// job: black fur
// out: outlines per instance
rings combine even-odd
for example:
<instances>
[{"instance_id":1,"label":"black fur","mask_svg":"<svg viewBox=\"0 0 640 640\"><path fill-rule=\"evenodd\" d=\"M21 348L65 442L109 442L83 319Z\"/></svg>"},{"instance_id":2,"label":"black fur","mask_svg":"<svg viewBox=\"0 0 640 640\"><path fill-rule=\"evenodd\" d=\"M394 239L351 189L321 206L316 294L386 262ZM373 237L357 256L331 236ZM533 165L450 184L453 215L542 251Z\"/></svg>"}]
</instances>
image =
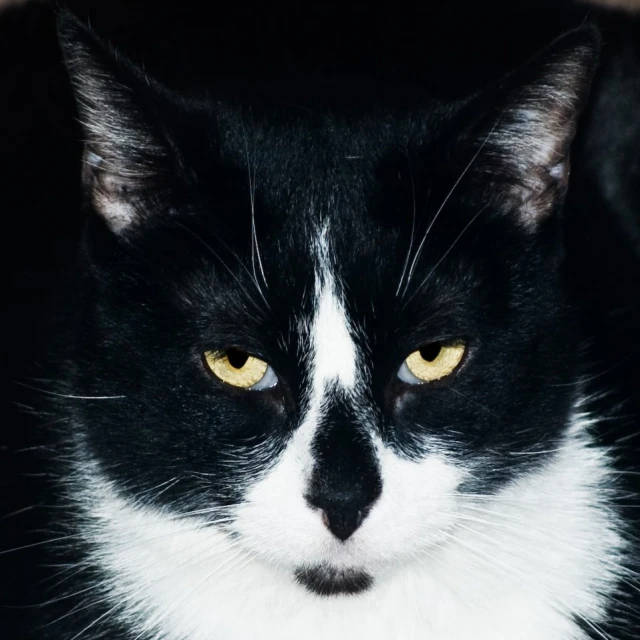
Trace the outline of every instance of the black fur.
<instances>
[{"instance_id":1,"label":"black fur","mask_svg":"<svg viewBox=\"0 0 640 640\"><path fill-rule=\"evenodd\" d=\"M587 378L586 392L608 392L593 402L593 411L611 418L602 441L619 448L621 472L637 472L636 369L619 346L613 359L607 348L608 335L594 316L617 311L584 299L584 248L567 236L586 197L568 185L569 150L597 59L598 37L590 27L570 34L520 71L470 96L435 101L426 86L344 78L315 79L310 85L271 82L229 85L187 96L174 94L68 16L60 24L62 44L79 100L80 120L105 118L105 137L85 128L84 205L88 215L65 309L41 380L28 381L52 399L38 410L57 425L44 436L46 468L57 484L77 458L77 438L125 497L183 514L211 505L231 506L242 502L249 484L271 468L297 428L307 406L310 365L296 318L309 319L313 311L314 262L311 239L330 220L337 278L342 282L357 344L366 355L364 401L357 412L335 393L336 402L313 445L317 461L307 501L325 512L334 535L345 541L360 525L383 488L371 446L358 435L364 422L401 456L415 460L425 455L425 436L431 435L477 472L463 490L485 494L546 462L543 452L554 449L564 433L581 375ZM100 581L100 568L89 565L60 585L54 566L26 601L44 605L31 626L34 638L72 638L111 606L71 595ZM268 361L278 374L278 386L262 392L237 391L213 379L202 362L203 351L237 347ZM451 377L422 387L402 383L396 373L409 352L434 341L464 338L468 347L463 363ZM66 495L55 489L45 537L69 537L29 561L53 566L84 558L87 550L80 517ZM367 573L336 573L332 567L299 567L294 577L309 590L324 595L357 594L375 583ZM509 146L526 124L522 106L545 113L531 139L549 135L567 168L560 172ZM622 582L605 632L616 638L632 638L638 617L637 593ZM632 534L638 534L631 475L620 500L615 502ZM132 224L115 226L105 203L126 202L132 207ZM619 256L632 288L638 267L631 249ZM94 637L129 637L107 617ZM636 339L637 299L624 326L626 341ZM252 239L252 197L260 263ZM625 562L637 571L635 546ZM211 527L225 518L225 510L210 518ZM99 78L98 88L86 89L90 78ZM631 360L639 343L627 342ZM24 544L40 543L40 532Z\"/></svg>"},{"instance_id":2,"label":"black fur","mask_svg":"<svg viewBox=\"0 0 640 640\"><path fill-rule=\"evenodd\" d=\"M363 572L349 571L338 573L335 569L320 567L309 568L301 569L296 572L296 579L306 588L313 593L324 596L347 595L354 595L362 592L369 588L373 582L371 576Z\"/></svg>"}]
</instances>

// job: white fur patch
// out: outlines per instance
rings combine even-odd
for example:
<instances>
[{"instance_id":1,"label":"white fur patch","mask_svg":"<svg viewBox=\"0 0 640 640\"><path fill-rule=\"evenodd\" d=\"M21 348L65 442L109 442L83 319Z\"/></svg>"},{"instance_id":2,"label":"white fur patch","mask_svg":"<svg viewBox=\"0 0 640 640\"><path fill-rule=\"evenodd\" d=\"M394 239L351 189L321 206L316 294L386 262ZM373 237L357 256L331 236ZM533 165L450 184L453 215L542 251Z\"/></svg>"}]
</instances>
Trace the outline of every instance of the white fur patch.
<instances>
[{"instance_id":1,"label":"white fur patch","mask_svg":"<svg viewBox=\"0 0 640 640\"><path fill-rule=\"evenodd\" d=\"M314 296L314 315L310 324L301 323L300 333L307 344L310 374L310 388L305 414L281 458L268 475L252 487L244 504L238 509L236 529L242 532L253 548L264 547L274 534L280 538L286 537L289 541L286 552L290 554L291 571L305 561L305 545L310 544L310 535L321 546L327 544L333 548L337 542L322 523L320 513L310 508L304 497L313 468L311 444L327 407L327 391L336 387L346 394L352 394L356 386L357 368L357 352L349 328L348 320L333 277L326 228L319 234L316 244L317 265ZM278 515L282 529L274 532L272 526L274 513Z\"/></svg>"},{"instance_id":2,"label":"white fur patch","mask_svg":"<svg viewBox=\"0 0 640 640\"><path fill-rule=\"evenodd\" d=\"M315 315L309 332L312 343L312 391L316 404L318 400L317 396L325 392L327 383L334 381L348 391L354 387L356 380L356 348L350 333L349 324L333 273L333 267L328 237L330 228L326 225L318 235L315 245L315 253L317 265L315 277L315 292L314 297Z\"/></svg>"},{"instance_id":3,"label":"white fur patch","mask_svg":"<svg viewBox=\"0 0 640 640\"><path fill-rule=\"evenodd\" d=\"M116 616L139 632L146 630L157 640L300 640L354 640L425 640L575 640L585 637L572 620L574 616L601 622L607 594L612 592L624 546L614 514L606 505L612 476L606 451L588 446L588 419L577 416L560 450L540 469L516 480L495 496L473 498L455 491L465 474L439 453L417 463L399 459L391 451L380 450L384 492L363 524L345 544L336 541L302 502L280 466L253 491L248 501L239 508L234 539L199 520L174 518L169 513L133 505L122 499L96 468L87 474L83 504L91 524L84 533L97 546L95 561L113 577L106 586ZM323 598L306 592L293 578L292 569L300 562L320 562L365 568L374 576L374 587L360 595Z\"/></svg>"},{"instance_id":4,"label":"white fur patch","mask_svg":"<svg viewBox=\"0 0 640 640\"><path fill-rule=\"evenodd\" d=\"M336 293L331 276L325 276L323 284L319 287L316 304L317 308L316 315L312 326L313 352L312 378L313 382L312 389L314 395L324 393L327 383L332 381L347 390L354 388L356 378L356 349L350 334L348 323L344 309Z\"/></svg>"},{"instance_id":5,"label":"white fur patch","mask_svg":"<svg viewBox=\"0 0 640 640\"><path fill-rule=\"evenodd\" d=\"M97 191L92 194L92 203L95 208L105 219L111 229L115 232L120 232L133 224L137 219L136 213L134 207L130 204L116 195L113 195L106 191Z\"/></svg>"}]
</instances>

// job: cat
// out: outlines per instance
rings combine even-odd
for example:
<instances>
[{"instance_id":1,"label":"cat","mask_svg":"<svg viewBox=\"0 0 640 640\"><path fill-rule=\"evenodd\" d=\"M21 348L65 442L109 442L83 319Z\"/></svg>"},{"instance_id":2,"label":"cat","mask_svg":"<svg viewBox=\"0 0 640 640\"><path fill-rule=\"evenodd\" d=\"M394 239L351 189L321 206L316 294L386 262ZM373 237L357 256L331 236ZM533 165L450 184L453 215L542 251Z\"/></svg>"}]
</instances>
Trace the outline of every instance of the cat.
<instances>
[{"instance_id":1,"label":"cat","mask_svg":"<svg viewBox=\"0 0 640 640\"><path fill-rule=\"evenodd\" d=\"M599 33L588 25L563 35L516 72L468 99L435 101L424 88L356 83L307 87L315 99L290 101L268 84L251 87L251 96L212 89L206 96L176 95L65 12L59 20L60 39L76 97L85 141L82 176L87 222L61 331L51 348L57 383L45 388L51 438L47 453L57 492L44 559L52 574L44 581L29 637L194 640L366 638L376 640L633 638L638 627L638 526L624 506L633 490L633 468L621 467L619 449L600 441L622 411L591 367L594 359L568 279L562 222L570 172L570 149L599 57Z\"/></svg>"}]
</instances>

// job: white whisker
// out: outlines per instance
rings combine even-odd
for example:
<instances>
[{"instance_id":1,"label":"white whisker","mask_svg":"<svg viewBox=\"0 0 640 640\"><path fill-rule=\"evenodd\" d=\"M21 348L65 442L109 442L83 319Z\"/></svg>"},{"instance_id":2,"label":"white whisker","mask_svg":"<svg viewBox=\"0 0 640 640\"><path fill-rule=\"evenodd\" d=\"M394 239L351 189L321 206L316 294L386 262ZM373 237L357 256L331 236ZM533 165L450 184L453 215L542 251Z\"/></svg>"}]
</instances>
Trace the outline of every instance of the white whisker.
<instances>
[{"instance_id":1,"label":"white whisker","mask_svg":"<svg viewBox=\"0 0 640 640\"><path fill-rule=\"evenodd\" d=\"M422 251L427 238L433 226L444 208L460 183L464 177L473 165L487 143L494 131L498 123L496 122L491 129L485 138L448 193L429 224L421 242L417 249L408 274L402 296L406 294L409 284L417 263Z\"/></svg>"},{"instance_id":2,"label":"white whisker","mask_svg":"<svg viewBox=\"0 0 640 640\"><path fill-rule=\"evenodd\" d=\"M21 386L47 395L70 399L89 400L103 400L122 399L127 397L125 395L105 396L86 396L67 394L60 393L47 390L14 380L14 383Z\"/></svg>"},{"instance_id":3,"label":"white whisker","mask_svg":"<svg viewBox=\"0 0 640 640\"><path fill-rule=\"evenodd\" d=\"M412 200L413 204L412 211L412 225L409 245L401 274L396 291L396 298L399 294L402 284L410 259L415 237L416 219L416 209L417 205L416 201L415 180L411 163L409 157L409 168L411 177L412 191Z\"/></svg>"},{"instance_id":4,"label":"white whisker","mask_svg":"<svg viewBox=\"0 0 640 640\"><path fill-rule=\"evenodd\" d=\"M533 582L527 574L520 570L508 564L467 542L458 537L452 536L456 543L476 554L477 557L485 558L492 567L498 566L504 571L508 577L517 577L522 580L534 590L557 601L567 612L583 621L601 637L605 640L614 640L613 638L600 629L598 625L570 607L564 600L559 597L557 593L553 593ZM495 544L493 539L484 534L464 525L458 525L462 528L479 537L484 538Z\"/></svg>"},{"instance_id":5,"label":"white whisker","mask_svg":"<svg viewBox=\"0 0 640 640\"><path fill-rule=\"evenodd\" d=\"M255 215L255 194L256 184L257 166L254 156L253 169L253 173L251 169L252 165L250 157L248 141L243 117L241 115L241 123L243 134L249 182L250 201L251 211L251 257L254 283L268 308L269 306L268 302L260 286L256 271L256 258L263 281L267 290L269 288L265 275L257 238Z\"/></svg>"},{"instance_id":6,"label":"white whisker","mask_svg":"<svg viewBox=\"0 0 640 640\"><path fill-rule=\"evenodd\" d=\"M407 306L408 304L415 296L429 279L435 271L449 254L453 249L464 234L473 223L489 206L485 205L473 216L454 240L446 251L427 275L416 288L413 294L403 303L403 308ZM405 288L405 294L406 292L406 286Z\"/></svg>"}]
</instances>

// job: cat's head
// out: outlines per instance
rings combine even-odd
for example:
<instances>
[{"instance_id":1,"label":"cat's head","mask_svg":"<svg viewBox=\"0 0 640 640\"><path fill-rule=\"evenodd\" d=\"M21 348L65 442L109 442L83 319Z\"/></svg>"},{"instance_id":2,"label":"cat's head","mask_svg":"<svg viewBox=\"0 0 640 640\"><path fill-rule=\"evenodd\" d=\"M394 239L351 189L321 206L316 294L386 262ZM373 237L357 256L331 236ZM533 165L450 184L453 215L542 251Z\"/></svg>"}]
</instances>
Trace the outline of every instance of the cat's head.
<instances>
[{"instance_id":1,"label":"cat's head","mask_svg":"<svg viewBox=\"0 0 640 640\"><path fill-rule=\"evenodd\" d=\"M213 87L207 96L177 97L83 28L67 20L61 24L62 40L85 134L83 180L88 217L82 263L86 276L67 391L69 410L86 469L133 513L153 513L157 521L189 523L243 550L315 593L351 593L365 590L389 570L444 543L458 524L461 504L495 494L543 466L569 428L576 399L576 339L563 287L561 213L569 171L569 149L597 57L597 38L589 28L567 34L520 71L478 96L456 103L431 102L420 93L367 94L341 103L339 92L296 104L265 87L253 98Z\"/></svg>"}]
</instances>

